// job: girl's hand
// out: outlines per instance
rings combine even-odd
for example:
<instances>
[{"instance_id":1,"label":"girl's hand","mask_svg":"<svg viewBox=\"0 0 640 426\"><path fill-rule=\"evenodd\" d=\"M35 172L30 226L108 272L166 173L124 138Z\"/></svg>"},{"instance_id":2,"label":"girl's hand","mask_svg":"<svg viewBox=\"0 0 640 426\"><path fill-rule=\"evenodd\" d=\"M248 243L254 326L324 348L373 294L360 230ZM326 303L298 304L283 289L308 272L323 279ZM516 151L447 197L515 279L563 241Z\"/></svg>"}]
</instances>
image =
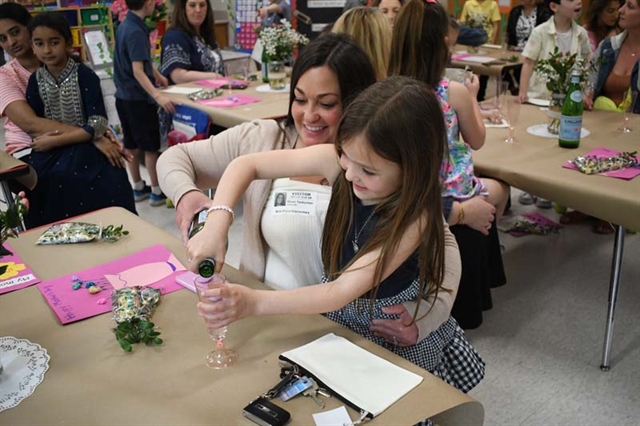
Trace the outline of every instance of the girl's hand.
<instances>
[{"instance_id":1,"label":"girl's hand","mask_svg":"<svg viewBox=\"0 0 640 426\"><path fill-rule=\"evenodd\" d=\"M462 203L464 210L464 224L480 232L485 235L489 235L489 230L494 219L496 208L485 199L487 198L480 196L476 196Z\"/></svg>"},{"instance_id":2,"label":"girl's hand","mask_svg":"<svg viewBox=\"0 0 640 426\"><path fill-rule=\"evenodd\" d=\"M493 109L495 110L482 110L480 111L483 118L494 124L501 124L502 122L502 117L501 113L497 110Z\"/></svg>"},{"instance_id":3,"label":"girl's hand","mask_svg":"<svg viewBox=\"0 0 640 426\"><path fill-rule=\"evenodd\" d=\"M50 150L61 144L58 142L60 141L61 133L59 130L54 130L45 133L33 139L30 146L33 150L40 152L45 152Z\"/></svg>"},{"instance_id":4,"label":"girl's hand","mask_svg":"<svg viewBox=\"0 0 640 426\"><path fill-rule=\"evenodd\" d=\"M178 225L182 238L183 243L186 245L188 240L189 227L196 213L197 213L212 206L212 200L201 192L197 190L189 191L181 197L179 203L175 206L176 210L176 224Z\"/></svg>"},{"instance_id":5,"label":"girl's hand","mask_svg":"<svg viewBox=\"0 0 640 426\"><path fill-rule=\"evenodd\" d=\"M399 304L382 308L383 313L391 315L398 315L398 319L373 319L369 330L376 336L381 337L391 344L402 347L416 345L419 334L418 326L413 322L413 318L404 305Z\"/></svg>"},{"instance_id":6,"label":"girl's hand","mask_svg":"<svg viewBox=\"0 0 640 426\"><path fill-rule=\"evenodd\" d=\"M464 84L467 88L474 99L476 100L479 89L480 84L479 83L479 77L472 73L470 78L466 78Z\"/></svg>"},{"instance_id":7,"label":"girl's hand","mask_svg":"<svg viewBox=\"0 0 640 426\"><path fill-rule=\"evenodd\" d=\"M518 96L518 101L522 104L526 103L528 101L528 97L526 93L527 92L522 93L522 91L520 91L520 93Z\"/></svg>"},{"instance_id":8,"label":"girl's hand","mask_svg":"<svg viewBox=\"0 0 640 426\"><path fill-rule=\"evenodd\" d=\"M218 328L226 326L235 321L251 314L255 303L254 298L256 292L245 286L236 284L227 283L203 292L204 297L221 300L210 303L197 302L197 305L200 316L204 318L209 327Z\"/></svg>"}]
</instances>

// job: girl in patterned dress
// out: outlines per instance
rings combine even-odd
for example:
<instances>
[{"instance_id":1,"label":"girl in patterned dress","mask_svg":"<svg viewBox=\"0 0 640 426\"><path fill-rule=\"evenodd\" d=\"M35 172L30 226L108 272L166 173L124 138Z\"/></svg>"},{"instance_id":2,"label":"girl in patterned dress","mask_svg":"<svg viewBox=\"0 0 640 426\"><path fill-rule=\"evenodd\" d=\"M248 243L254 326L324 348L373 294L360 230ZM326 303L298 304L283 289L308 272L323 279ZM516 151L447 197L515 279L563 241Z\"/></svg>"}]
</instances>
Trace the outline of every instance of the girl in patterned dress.
<instances>
[{"instance_id":1,"label":"girl in patterned dress","mask_svg":"<svg viewBox=\"0 0 640 426\"><path fill-rule=\"evenodd\" d=\"M444 259L444 225L440 193L439 170L446 147L446 132L440 106L435 94L421 83L407 77L394 77L380 81L362 92L345 111L338 128L334 146L320 145L301 150L270 151L239 157L230 164L220 182L213 202L214 208L205 228L187 244L191 269L197 269L198 262L206 257L218 259L218 270L222 267L229 222L228 206L233 206L253 179L259 179L304 175L322 175L333 184L333 189L323 231L322 256L326 279L324 283L291 290L261 291L233 284L210 290L206 295L221 298L218 304L198 305L201 314L211 326L220 327L246 316L259 315L327 313L329 318L404 357L466 393L484 377L484 363L469 343L454 319L450 317L434 331L414 345L400 345L395 338L386 341L369 331L372 319L389 318L381 311L384 307L408 301L418 301L412 322L425 298L442 290Z\"/></svg>"},{"instance_id":2,"label":"girl in patterned dress","mask_svg":"<svg viewBox=\"0 0 640 426\"><path fill-rule=\"evenodd\" d=\"M30 201L30 209L24 220L28 228L38 226L111 206L121 206L136 214L131 187L125 168L113 166L93 143L105 134L108 124L99 78L91 69L73 60L70 56L72 45L71 29L64 16L53 12L44 12L37 15L30 24L34 52L43 65L34 72L29 79L26 92L27 101L38 117L42 117L76 127L74 131L62 133L55 132L35 138L31 145L33 152L23 159L30 163L38 173L38 185L27 195Z\"/></svg>"}]
</instances>

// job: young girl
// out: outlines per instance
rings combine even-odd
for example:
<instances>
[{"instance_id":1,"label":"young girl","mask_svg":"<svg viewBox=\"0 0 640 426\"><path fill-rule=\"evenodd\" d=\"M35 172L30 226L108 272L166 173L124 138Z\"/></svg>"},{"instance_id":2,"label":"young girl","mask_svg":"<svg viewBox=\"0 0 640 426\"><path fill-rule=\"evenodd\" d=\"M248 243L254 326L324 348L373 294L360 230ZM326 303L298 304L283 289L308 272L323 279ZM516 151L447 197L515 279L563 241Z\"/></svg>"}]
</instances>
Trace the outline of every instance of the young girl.
<instances>
[{"instance_id":1,"label":"young girl","mask_svg":"<svg viewBox=\"0 0 640 426\"><path fill-rule=\"evenodd\" d=\"M235 204L252 180L311 174L322 175L333 184L333 190L323 231L322 256L326 283L285 291L258 291L234 284L210 290L207 295L223 298L220 302L212 305L199 304L200 313L212 326L219 327L249 315L302 314L328 313L328 317L381 345L392 343L375 336L369 329L372 319L388 317L381 308L407 301L418 301L410 326L414 322L423 297L440 291L444 270L444 235L438 174L445 147L446 133L439 104L434 94L419 82L402 76L381 81L365 90L346 110L338 127L334 145L320 145L301 150L286 150L252 154L238 158L230 164L220 182L213 202L216 206L202 231L189 241L188 248L192 270L204 257L214 257L221 269L225 254L225 241L230 219L227 209ZM454 319L450 317L441 326L415 345L407 346L392 345L388 348L465 392L473 388L484 376L484 363L470 345Z\"/></svg>"},{"instance_id":2,"label":"young girl","mask_svg":"<svg viewBox=\"0 0 640 426\"><path fill-rule=\"evenodd\" d=\"M449 19L445 10L439 3L411 0L406 3L398 16L392 43L389 75L406 75L424 82L436 92L445 116L449 152L448 161L443 162L441 177L443 181L443 195L454 200L448 220L460 248L463 268L459 290L452 314L463 328L477 328L482 322L482 311L491 307L490 287L506 283L497 233L493 227L494 215L499 219L508 198L508 187L501 182L490 179L480 179L474 175L472 149L481 149L485 140L485 130L480 109L476 100L478 81L475 76L464 84L451 81L443 77L448 56L447 39Z\"/></svg>"},{"instance_id":3,"label":"young girl","mask_svg":"<svg viewBox=\"0 0 640 426\"><path fill-rule=\"evenodd\" d=\"M28 196L31 202L31 208L25 219L26 226L31 227L45 224L110 206L121 206L135 213L132 191L124 168L114 167L93 143L104 135L108 125L99 79L94 72L84 65L76 63L70 56L72 48L72 39L70 27L63 15L51 12L39 13L31 22L30 27L34 52L43 65L29 78L26 92L27 100L36 115L77 127L75 131L61 133L51 133L35 138L31 145L33 151L28 161L38 171L38 185Z\"/></svg>"}]
</instances>

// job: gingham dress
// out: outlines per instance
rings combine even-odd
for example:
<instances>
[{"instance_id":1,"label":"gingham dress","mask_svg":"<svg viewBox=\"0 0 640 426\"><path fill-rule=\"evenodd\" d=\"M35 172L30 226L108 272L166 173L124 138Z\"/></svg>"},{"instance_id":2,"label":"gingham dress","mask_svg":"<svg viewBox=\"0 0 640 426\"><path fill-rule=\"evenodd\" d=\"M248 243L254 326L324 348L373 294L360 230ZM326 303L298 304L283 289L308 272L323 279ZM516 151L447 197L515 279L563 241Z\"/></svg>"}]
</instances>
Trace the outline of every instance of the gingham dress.
<instances>
[{"instance_id":1,"label":"gingham dress","mask_svg":"<svg viewBox=\"0 0 640 426\"><path fill-rule=\"evenodd\" d=\"M382 282L377 298L371 312L368 294L351 302L342 309L327 313L328 318L399 355L430 372L465 393L475 387L484 377L485 364L466 338L465 334L453 317L449 317L441 326L415 345L406 347L401 347L390 344L380 337L374 336L369 329L372 319L394 319L393 315L384 314L380 308L417 300L419 293L419 280L416 269L413 280L405 281L398 280L399 276L395 273ZM355 208L356 216L355 225L363 223L370 214L374 206L361 206L357 202ZM349 257L354 255L351 240L356 236L353 228L348 234L343 250L343 259L344 265ZM375 226L375 214L359 237L358 242L361 248ZM399 269L410 265L415 259L409 258ZM326 276L322 279L326 283Z\"/></svg>"}]
</instances>

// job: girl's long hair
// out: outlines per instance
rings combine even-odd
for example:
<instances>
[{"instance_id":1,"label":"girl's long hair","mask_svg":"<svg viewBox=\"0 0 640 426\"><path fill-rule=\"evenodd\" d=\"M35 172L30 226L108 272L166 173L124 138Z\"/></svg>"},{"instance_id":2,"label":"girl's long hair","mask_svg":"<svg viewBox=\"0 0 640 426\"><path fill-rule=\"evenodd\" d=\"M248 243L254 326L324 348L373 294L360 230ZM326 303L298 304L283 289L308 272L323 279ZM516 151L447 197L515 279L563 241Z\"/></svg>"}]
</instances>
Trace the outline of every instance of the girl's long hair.
<instances>
[{"instance_id":1,"label":"girl's long hair","mask_svg":"<svg viewBox=\"0 0 640 426\"><path fill-rule=\"evenodd\" d=\"M378 219L369 239L351 261L341 269L342 248L351 226L354 213L354 200L350 182L346 181L344 171L334 184L323 232L322 259L329 279L334 280L347 269L361 256L376 249L382 250L374 275L371 305L376 298L384 268L392 259L404 234L412 223L420 221L422 235L417 251L419 259L420 296L418 302L429 293L437 292L442 282L444 271L444 233L439 172L446 145L446 133L443 115L440 105L433 91L422 83L408 77L389 77L364 90L347 108L338 127L335 144L338 155L342 154L342 147L357 137L363 137L375 154L398 165L401 171L399 189L376 206Z\"/></svg>"},{"instance_id":2,"label":"girl's long hair","mask_svg":"<svg viewBox=\"0 0 640 426\"><path fill-rule=\"evenodd\" d=\"M215 35L215 25L211 2L208 0L206 1L207 7L205 18L198 33L188 20L186 13L187 0L177 0L175 6L172 17L171 24L172 28L178 28L196 37L200 37L208 46L214 49L218 48L217 41Z\"/></svg>"},{"instance_id":3,"label":"girl's long hair","mask_svg":"<svg viewBox=\"0 0 640 426\"><path fill-rule=\"evenodd\" d=\"M429 85L432 89L436 88L443 75L448 60L449 50L445 40L448 32L449 18L445 9L437 2L430 3L419 0L410 0L404 4L397 17L393 30L391 53L388 71L388 76L397 75L410 76Z\"/></svg>"}]
</instances>

